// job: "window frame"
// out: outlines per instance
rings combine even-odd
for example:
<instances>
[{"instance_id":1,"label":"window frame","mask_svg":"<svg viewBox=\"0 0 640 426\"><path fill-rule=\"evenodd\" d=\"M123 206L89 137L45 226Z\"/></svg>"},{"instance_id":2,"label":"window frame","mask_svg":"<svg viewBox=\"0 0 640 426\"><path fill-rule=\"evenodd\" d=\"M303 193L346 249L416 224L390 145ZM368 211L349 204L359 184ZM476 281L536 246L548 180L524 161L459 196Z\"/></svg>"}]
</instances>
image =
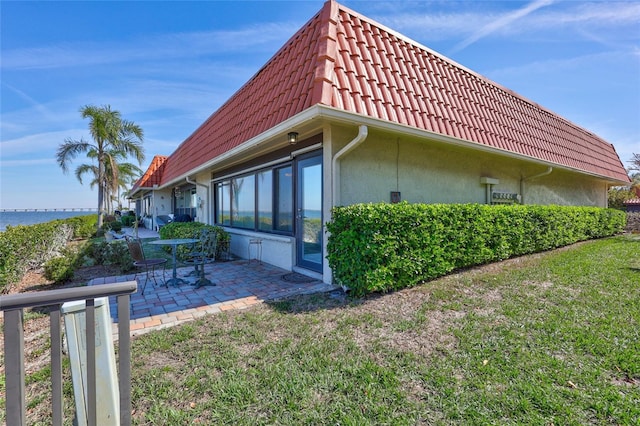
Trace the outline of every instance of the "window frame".
<instances>
[{"instance_id":1,"label":"window frame","mask_svg":"<svg viewBox=\"0 0 640 426\"><path fill-rule=\"evenodd\" d=\"M261 168L247 172L241 172L212 180L213 186L213 206L214 216L213 220L215 225L248 231L289 236L293 236L295 231L295 221L293 216L295 209L295 185L293 161L289 161L283 163ZM234 225L234 192L232 182L235 179L245 178L249 176L253 177L254 215L254 223L253 228ZM279 187L280 180L278 174L279 170L289 168L291 172L291 183L289 186L290 210L292 217L292 221L290 230L285 230L275 229L280 211L278 207L279 197ZM259 180L259 175L266 172L271 173L271 188L270 192L271 202L271 229L260 229ZM230 217L228 223L224 223L220 215L225 213L224 208L226 207ZM227 186L229 193L226 198L224 192L221 206L220 191L224 191ZM228 198L229 206L224 205L227 197Z\"/></svg>"}]
</instances>

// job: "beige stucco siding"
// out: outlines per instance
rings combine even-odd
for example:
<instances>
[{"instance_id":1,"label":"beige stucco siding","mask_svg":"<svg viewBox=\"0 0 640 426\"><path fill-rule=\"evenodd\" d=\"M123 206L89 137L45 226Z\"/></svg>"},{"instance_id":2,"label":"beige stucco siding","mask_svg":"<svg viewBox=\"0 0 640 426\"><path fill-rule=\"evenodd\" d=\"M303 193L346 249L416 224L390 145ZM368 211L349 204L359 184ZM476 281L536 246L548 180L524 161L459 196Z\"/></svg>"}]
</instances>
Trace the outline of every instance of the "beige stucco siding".
<instances>
[{"instance_id":1,"label":"beige stucco siding","mask_svg":"<svg viewBox=\"0 0 640 426\"><path fill-rule=\"evenodd\" d=\"M542 204L606 206L606 184L591 177L555 168L547 175L528 180L526 178L539 175L547 170L546 166L506 156L425 139L411 138L389 134L372 130L364 142L341 159L340 176L341 205L368 202L389 202L391 191L399 191L403 200L414 203L485 203L487 199L486 188L480 181L481 176L499 179L499 184L492 187L494 191L520 194L524 191L525 204ZM332 134L350 138L348 131L337 131ZM333 138L339 146L344 144Z\"/></svg>"}]
</instances>

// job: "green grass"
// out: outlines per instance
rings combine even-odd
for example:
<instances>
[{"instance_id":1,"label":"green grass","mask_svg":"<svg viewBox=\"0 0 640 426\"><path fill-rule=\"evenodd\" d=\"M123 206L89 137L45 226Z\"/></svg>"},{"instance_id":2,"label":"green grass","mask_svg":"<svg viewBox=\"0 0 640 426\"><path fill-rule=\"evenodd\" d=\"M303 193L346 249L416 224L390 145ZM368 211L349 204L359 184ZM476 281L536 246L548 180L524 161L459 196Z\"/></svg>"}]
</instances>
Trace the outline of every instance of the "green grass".
<instances>
[{"instance_id":1,"label":"green grass","mask_svg":"<svg viewBox=\"0 0 640 426\"><path fill-rule=\"evenodd\" d=\"M400 425L419 424L640 424L640 242L627 236L582 243L573 247L448 276L413 289L356 300L320 295L306 296L266 305L249 311L215 315L187 325L142 336L133 343L133 395L136 424L387 424Z\"/></svg>"},{"instance_id":2,"label":"green grass","mask_svg":"<svg viewBox=\"0 0 640 426\"><path fill-rule=\"evenodd\" d=\"M353 299L336 294L318 294L287 299L246 310L212 315L184 325L143 335L132 341L133 421L141 425L180 425L203 424L256 425L338 424L343 425L469 425L640 425L640 239L622 236L578 244L572 247L464 271L396 293ZM39 393L28 394L29 410L45 403ZM68 425L73 417L72 404L64 402ZM39 388L46 388L47 377L36 373L30 378L44 381Z\"/></svg>"}]
</instances>

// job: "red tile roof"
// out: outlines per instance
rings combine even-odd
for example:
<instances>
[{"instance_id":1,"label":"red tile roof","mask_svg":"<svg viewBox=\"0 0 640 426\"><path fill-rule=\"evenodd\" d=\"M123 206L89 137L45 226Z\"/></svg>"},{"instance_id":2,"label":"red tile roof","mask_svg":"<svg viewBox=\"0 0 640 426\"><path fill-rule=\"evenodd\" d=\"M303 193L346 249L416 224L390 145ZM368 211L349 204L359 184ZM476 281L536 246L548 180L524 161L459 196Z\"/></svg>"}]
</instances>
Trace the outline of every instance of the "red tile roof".
<instances>
[{"instance_id":1,"label":"red tile roof","mask_svg":"<svg viewBox=\"0 0 640 426\"><path fill-rule=\"evenodd\" d=\"M154 184L160 185L163 174L168 156L155 155L150 165L147 169L145 173L133 186L130 193L133 193L137 190L141 188L152 188Z\"/></svg>"},{"instance_id":2,"label":"red tile roof","mask_svg":"<svg viewBox=\"0 0 640 426\"><path fill-rule=\"evenodd\" d=\"M441 134L627 183L629 178L613 146L602 139L509 90L502 87L366 17L330 0L256 74L176 149L167 162L162 178L162 183L168 183L313 105L320 104L350 112Z\"/></svg>"}]
</instances>

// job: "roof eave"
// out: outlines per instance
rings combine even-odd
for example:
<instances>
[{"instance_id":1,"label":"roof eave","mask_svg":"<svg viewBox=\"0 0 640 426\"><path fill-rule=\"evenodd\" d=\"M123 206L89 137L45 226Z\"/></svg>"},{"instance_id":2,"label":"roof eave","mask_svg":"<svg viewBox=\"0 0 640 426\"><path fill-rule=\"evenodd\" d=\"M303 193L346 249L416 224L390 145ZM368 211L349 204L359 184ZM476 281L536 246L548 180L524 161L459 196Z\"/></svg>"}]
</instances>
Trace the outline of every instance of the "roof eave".
<instances>
[{"instance_id":1,"label":"roof eave","mask_svg":"<svg viewBox=\"0 0 640 426\"><path fill-rule=\"evenodd\" d=\"M332 107L317 105L319 108L319 116L323 118L348 124L364 124L374 128L401 133L416 137L424 138L480 151L496 154L507 157L552 167L555 169L561 169L594 177L603 181L610 185L628 184L630 181L623 181L610 177L576 168L570 167L556 163L542 160L537 158L494 147L489 146L466 140L406 125L346 111Z\"/></svg>"},{"instance_id":2,"label":"roof eave","mask_svg":"<svg viewBox=\"0 0 640 426\"><path fill-rule=\"evenodd\" d=\"M159 189L174 186L185 181L187 177L193 176L211 169L224 162L234 157L238 157L247 151L284 135L292 129L304 126L315 120L322 120L352 125L364 124L373 128L405 134L410 136L429 139L444 143L525 161L594 177L612 186L617 185L626 185L630 181L624 181L579 169L570 167L501 149L409 126L363 115L320 104L317 104L282 122L221 155L163 184L155 189Z\"/></svg>"}]
</instances>

